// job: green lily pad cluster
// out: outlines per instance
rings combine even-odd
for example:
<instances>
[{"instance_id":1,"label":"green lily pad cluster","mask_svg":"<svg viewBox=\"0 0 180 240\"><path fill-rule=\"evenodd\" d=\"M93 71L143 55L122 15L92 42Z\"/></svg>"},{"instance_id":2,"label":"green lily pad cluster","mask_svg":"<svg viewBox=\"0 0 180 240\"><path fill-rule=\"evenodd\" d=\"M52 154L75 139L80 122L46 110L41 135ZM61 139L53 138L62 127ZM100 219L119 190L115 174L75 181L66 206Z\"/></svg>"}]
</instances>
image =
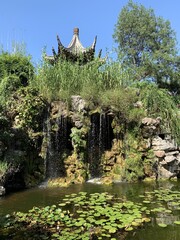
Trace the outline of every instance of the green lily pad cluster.
<instances>
[{"instance_id":1,"label":"green lily pad cluster","mask_svg":"<svg viewBox=\"0 0 180 240\"><path fill-rule=\"evenodd\" d=\"M85 192L81 192L77 194L66 195L62 202L57 205L48 206L43 208L39 208L35 207L27 213L23 213L19 212L14 214L14 219L10 219L5 228L11 230L11 239L17 239L17 234L22 237L20 239L35 239L34 235L38 235L38 239L68 240L73 239L81 239L85 240L94 239L118 239L118 234L121 234L125 231L130 231L151 220L145 216L146 207L142 207L142 204L136 204L131 201L125 201L124 199L118 198L105 192L106 193L94 193L89 195ZM15 232L16 232L16 238L13 237Z\"/></svg>"},{"instance_id":2,"label":"green lily pad cluster","mask_svg":"<svg viewBox=\"0 0 180 240\"><path fill-rule=\"evenodd\" d=\"M125 239L125 237L130 231L134 230L148 222L150 222L154 217L156 224L160 227L165 228L170 224L176 226L180 225L180 192L167 189L160 189L149 192L147 191L136 200L137 202L130 201L124 198L117 197L106 192L89 194L85 192L73 193L64 197L59 204L41 208L35 207L27 213L18 212L13 214L12 216L7 217L6 222L3 226L3 231L0 226L0 238L6 236L2 239L22 240L46 239L59 240L76 240L81 239L86 240L93 239L109 239L113 240L118 239Z\"/></svg>"},{"instance_id":3,"label":"green lily pad cluster","mask_svg":"<svg viewBox=\"0 0 180 240\"><path fill-rule=\"evenodd\" d=\"M152 191L153 192L145 192L145 194L143 195L138 196L143 199L143 203L147 206L148 206L148 211L147 209L146 214L151 214L151 216L157 217L158 214L162 214L161 215L162 220L166 220L164 219L166 218L170 219L169 216L175 216L174 221L172 219L172 222L168 221L170 225L171 224L180 225L179 210L180 212L180 192L169 189L160 188L160 189ZM157 224L161 227L166 227L169 225L168 224L161 222ZM162 216L163 213L163 218Z\"/></svg>"}]
</instances>

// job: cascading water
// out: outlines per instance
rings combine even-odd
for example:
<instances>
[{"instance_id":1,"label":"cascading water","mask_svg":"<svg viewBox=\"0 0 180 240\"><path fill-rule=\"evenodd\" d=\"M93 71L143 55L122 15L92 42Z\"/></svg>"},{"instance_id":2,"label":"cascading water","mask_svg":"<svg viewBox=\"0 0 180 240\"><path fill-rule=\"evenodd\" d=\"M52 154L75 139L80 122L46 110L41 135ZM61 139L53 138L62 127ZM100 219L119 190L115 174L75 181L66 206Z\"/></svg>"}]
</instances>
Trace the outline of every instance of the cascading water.
<instances>
[{"instance_id":1,"label":"cascading water","mask_svg":"<svg viewBox=\"0 0 180 240\"><path fill-rule=\"evenodd\" d=\"M105 113L96 113L91 115L91 125L89 134L88 139L88 156L89 168L90 174L92 178L101 176L102 170L101 158L104 151L110 149L112 145L113 133L111 125L112 121L112 120L111 116Z\"/></svg>"},{"instance_id":2,"label":"cascading water","mask_svg":"<svg viewBox=\"0 0 180 240\"><path fill-rule=\"evenodd\" d=\"M63 155L66 151L67 149L71 148L71 144L69 142L69 130L68 121L67 117L60 114L58 114L58 116L55 120L49 119L47 123L47 144L46 165L46 177L49 178L53 178L62 177L66 175L63 159Z\"/></svg>"},{"instance_id":3,"label":"cascading water","mask_svg":"<svg viewBox=\"0 0 180 240\"><path fill-rule=\"evenodd\" d=\"M66 112L61 109L57 103L56 112L54 110L54 115L52 115L52 109L50 109L50 112L46 122L46 145L47 143L46 152L46 178L66 177L66 167L67 167L64 163L64 157L66 154L66 157L72 154L73 148L72 144L72 140L70 136L72 127L74 127L75 124L70 117L67 116ZM83 160L88 163L90 175L92 178L96 177L100 177L102 173L102 165L101 161L102 155L105 151L111 149L112 145L112 140L114 137L112 128L111 124L113 119L112 120L112 116L105 113L93 113L90 118L90 129L87 136L87 158Z\"/></svg>"}]
</instances>

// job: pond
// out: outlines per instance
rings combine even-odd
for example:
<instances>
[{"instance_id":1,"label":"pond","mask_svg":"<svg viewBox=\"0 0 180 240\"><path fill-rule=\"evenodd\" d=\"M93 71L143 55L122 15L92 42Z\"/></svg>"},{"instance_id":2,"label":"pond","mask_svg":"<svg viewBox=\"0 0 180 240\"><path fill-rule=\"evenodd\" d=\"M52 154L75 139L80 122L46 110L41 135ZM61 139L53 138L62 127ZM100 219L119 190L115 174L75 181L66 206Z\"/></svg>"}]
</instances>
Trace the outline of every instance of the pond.
<instances>
[{"instance_id":1,"label":"pond","mask_svg":"<svg viewBox=\"0 0 180 240\"><path fill-rule=\"evenodd\" d=\"M106 192L136 203L142 202L145 206L151 204L151 215L150 213L151 222L143 224L144 225L126 234L123 238L119 237L118 239L133 240L131 239L138 240L176 240L180 239L180 182L170 181L157 183L155 182L131 183L116 183L109 186L91 183L87 183L80 185L73 185L67 188L46 188L42 186L32 189L24 191L16 192L0 198L0 215L1 217L7 214L10 214L15 211L27 212L35 206L40 207L61 203L63 201L64 197L73 193L86 192L89 194ZM164 201L167 209L166 212L159 203ZM164 191L166 191L167 195L172 197L166 198ZM154 201L155 198L158 202Z\"/></svg>"}]
</instances>

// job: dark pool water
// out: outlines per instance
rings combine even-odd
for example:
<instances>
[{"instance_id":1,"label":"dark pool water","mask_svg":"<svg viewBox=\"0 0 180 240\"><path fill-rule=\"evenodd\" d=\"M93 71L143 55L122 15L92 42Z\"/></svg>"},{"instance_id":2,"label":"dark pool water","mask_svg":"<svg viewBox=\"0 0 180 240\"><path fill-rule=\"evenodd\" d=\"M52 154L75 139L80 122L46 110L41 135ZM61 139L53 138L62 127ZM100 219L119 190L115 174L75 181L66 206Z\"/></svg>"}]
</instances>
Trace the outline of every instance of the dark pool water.
<instances>
[{"instance_id":1,"label":"dark pool water","mask_svg":"<svg viewBox=\"0 0 180 240\"><path fill-rule=\"evenodd\" d=\"M138 196L143 194L147 191L152 191L156 189L163 188L180 191L180 182L175 181L171 182L165 182L157 183L153 182L149 183L117 183L110 186L106 186L97 184L87 183L80 185L73 185L67 188L45 188L41 186L36 188L24 191L16 192L0 198L0 217L11 213L15 211L19 211L26 212L35 206L40 207L60 203L66 194L77 193L83 191L90 193L101 192L106 192L114 194L121 197L125 197L129 200L136 202L140 201ZM125 239L130 240L180 240L180 225L175 225L174 222L176 220L180 220L180 210L173 216L168 216L163 214L159 214L156 218L152 218L152 221L144 226L132 232L128 233ZM158 227L158 223L163 221L169 225L165 228Z\"/></svg>"}]
</instances>

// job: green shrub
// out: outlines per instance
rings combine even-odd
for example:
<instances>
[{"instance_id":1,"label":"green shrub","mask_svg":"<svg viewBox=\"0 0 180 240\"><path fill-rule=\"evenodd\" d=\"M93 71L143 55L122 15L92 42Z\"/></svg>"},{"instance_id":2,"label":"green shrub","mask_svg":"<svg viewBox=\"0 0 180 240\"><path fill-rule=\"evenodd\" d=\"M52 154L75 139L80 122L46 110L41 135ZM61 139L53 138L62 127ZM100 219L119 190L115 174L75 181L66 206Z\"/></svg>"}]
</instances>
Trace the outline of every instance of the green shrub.
<instances>
[{"instance_id":1,"label":"green shrub","mask_svg":"<svg viewBox=\"0 0 180 240\"><path fill-rule=\"evenodd\" d=\"M43 98L36 90L29 87L25 87L27 88L21 88L16 92L14 94L8 103L8 108L9 114L15 118L16 116L16 120L18 119L19 126L25 128L30 128L36 131L37 131L42 128L44 115L46 110L47 110L47 104L45 100Z\"/></svg>"},{"instance_id":2,"label":"green shrub","mask_svg":"<svg viewBox=\"0 0 180 240\"><path fill-rule=\"evenodd\" d=\"M10 75L10 76L5 77L1 80L0 85L0 101L2 105L6 105L8 99L12 93L16 91L19 87L22 87L22 85L19 79L20 78L14 75Z\"/></svg>"},{"instance_id":3,"label":"green shrub","mask_svg":"<svg viewBox=\"0 0 180 240\"><path fill-rule=\"evenodd\" d=\"M9 167L7 162L0 161L0 177L3 176L6 171L7 171L8 167Z\"/></svg>"},{"instance_id":4,"label":"green shrub","mask_svg":"<svg viewBox=\"0 0 180 240\"><path fill-rule=\"evenodd\" d=\"M30 57L24 56L23 54L19 53L11 54L6 52L2 52L0 55L0 80L7 76L14 75L18 77L23 85L27 85L29 79L33 78L34 74L34 68L30 61Z\"/></svg>"},{"instance_id":5,"label":"green shrub","mask_svg":"<svg viewBox=\"0 0 180 240\"><path fill-rule=\"evenodd\" d=\"M141 85L140 86L140 97L145 107L147 116L155 118L157 117L161 117L162 121L161 127L162 126L163 127L162 131L166 133L172 133L173 137L176 139L177 143L180 143L180 120L179 111L177 106L173 98L167 90L158 88L159 87L155 84L145 83Z\"/></svg>"},{"instance_id":6,"label":"green shrub","mask_svg":"<svg viewBox=\"0 0 180 240\"><path fill-rule=\"evenodd\" d=\"M145 175L144 173L143 164L141 158L141 153L135 152L130 152L125 161L125 167L126 171L125 172L127 181L136 181L140 179L143 179Z\"/></svg>"}]
</instances>

